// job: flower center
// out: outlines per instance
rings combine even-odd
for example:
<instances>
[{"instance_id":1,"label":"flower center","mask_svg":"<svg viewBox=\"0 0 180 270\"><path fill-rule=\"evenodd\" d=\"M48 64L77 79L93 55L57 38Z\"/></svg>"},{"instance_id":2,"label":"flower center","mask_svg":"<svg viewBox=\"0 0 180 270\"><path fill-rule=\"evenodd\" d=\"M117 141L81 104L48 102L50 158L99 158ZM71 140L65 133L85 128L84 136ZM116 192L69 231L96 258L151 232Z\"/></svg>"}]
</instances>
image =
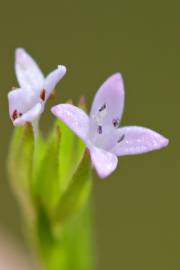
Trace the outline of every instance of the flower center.
<instances>
[{"instance_id":1,"label":"flower center","mask_svg":"<svg viewBox=\"0 0 180 270\"><path fill-rule=\"evenodd\" d=\"M112 148L115 144L115 143L120 142L120 139L123 140L124 138L117 138L117 129L119 126L119 119L115 118L111 118L111 116L109 112L108 113L108 108L107 104L103 104L91 117L90 128L90 138L92 142L94 145L103 149L108 150Z\"/></svg>"}]
</instances>

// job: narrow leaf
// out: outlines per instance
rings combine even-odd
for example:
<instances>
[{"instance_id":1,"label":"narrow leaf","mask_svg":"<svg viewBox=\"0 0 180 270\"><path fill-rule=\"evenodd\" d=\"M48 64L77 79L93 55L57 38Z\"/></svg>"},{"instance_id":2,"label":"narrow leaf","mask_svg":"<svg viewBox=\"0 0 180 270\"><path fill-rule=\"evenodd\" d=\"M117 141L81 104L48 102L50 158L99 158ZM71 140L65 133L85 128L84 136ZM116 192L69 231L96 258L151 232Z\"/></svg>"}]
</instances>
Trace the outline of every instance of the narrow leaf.
<instances>
[{"instance_id":1,"label":"narrow leaf","mask_svg":"<svg viewBox=\"0 0 180 270\"><path fill-rule=\"evenodd\" d=\"M91 164L90 159L89 152L85 152L84 156L77 170L73 176L73 177L69 186L65 193L63 194L58 204L58 206L55 212L55 220L56 220L61 223L60 224L65 222L67 219L76 215L81 211L86 204L88 200L91 189L92 184L91 177Z\"/></svg>"}]
</instances>

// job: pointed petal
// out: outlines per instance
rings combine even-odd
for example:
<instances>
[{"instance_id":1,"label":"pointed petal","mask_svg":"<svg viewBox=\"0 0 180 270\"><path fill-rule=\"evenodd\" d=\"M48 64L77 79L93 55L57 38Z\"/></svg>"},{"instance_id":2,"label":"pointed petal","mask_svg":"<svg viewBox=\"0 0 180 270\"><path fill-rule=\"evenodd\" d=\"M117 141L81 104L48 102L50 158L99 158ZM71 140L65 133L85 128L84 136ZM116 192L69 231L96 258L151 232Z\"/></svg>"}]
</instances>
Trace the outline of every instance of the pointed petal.
<instances>
[{"instance_id":1,"label":"pointed petal","mask_svg":"<svg viewBox=\"0 0 180 270\"><path fill-rule=\"evenodd\" d=\"M42 105L44 104L38 103L37 104L24 114L20 117L18 118L13 122L14 126L24 125L26 123L31 123L37 119L38 119L43 110L44 106Z\"/></svg>"},{"instance_id":2,"label":"pointed petal","mask_svg":"<svg viewBox=\"0 0 180 270\"><path fill-rule=\"evenodd\" d=\"M100 148L94 147L96 146L92 146L88 149L90 149L91 159L94 166L98 174L101 178L104 178L108 176L116 169L118 162L117 156Z\"/></svg>"},{"instance_id":3,"label":"pointed petal","mask_svg":"<svg viewBox=\"0 0 180 270\"><path fill-rule=\"evenodd\" d=\"M168 145L169 140L156 132L147 128L135 126L130 126L126 127L123 127L117 130L119 137L116 144L112 150L110 151L112 152L118 156L129 155L138 154L143 153L162 148Z\"/></svg>"},{"instance_id":4,"label":"pointed petal","mask_svg":"<svg viewBox=\"0 0 180 270\"><path fill-rule=\"evenodd\" d=\"M85 112L77 107L70 104L59 104L61 105L54 106L51 110L52 113L59 118L82 139L86 141L87 139L89 127L89 118Z\"/></svg>"},{"instance_id":5,"label":"pointed petal","mask_svg":"<svg viewBox=\"0 0 180 270\"><path fill-rule=\"evenodd\" d=\"M104 124L109 124L107 125L113 126L113 120L117 120L116 119L120 120L122 116L124 105L124 91L123 80L120 73L116 73L107 79L102 85L95 96L92 106L90 115L92 119L96 118L98 113L104 107L102 106L106 106L105 110L107 111L106 115L104 118Z\"/></svg>"},{"instance_id":6,"label":"pointed petal","mask_svg":"<svg viewBox=\"0 0 180 270\"><path fill-rule=\"evenodd\" d=\"M28 88L34 90L32 91L37 91L41 89L42 89L43 84L44 80L44 77L38 65L37 64L27 52L22 48L17 48L15 54L15 68L17 79L21 88L25 88L26 89Z\"/></svg>"},{"instance_id":7,"label":"pointed petal","mask_svg":"<svg viewBox=\"0 0 180 270\"><path fill-rule=\"evenodd\" d=\"M66 67L62 65L59 65L57 69L53 71L46 77L43 88L45 92L45 100L47 100L54 89L56 85L63 77L66 73Z\"/></svg>"},{"instance_id":8,"label":"pointed petal","mask_svg":"<svg viewBox=\"0 0 180 270\"><path fill-rule=\"evenodd\" d=\"M32 108L38 101L37 97L35 95L32 91L28 90L26 90L19 88L21 89L18 89L11 91L8 93L9 109L10 118L14 121L14 118L20 114L23 114ZM13 117L13 114L17 114L15 115Z\"/></svg>"}]
</instances>

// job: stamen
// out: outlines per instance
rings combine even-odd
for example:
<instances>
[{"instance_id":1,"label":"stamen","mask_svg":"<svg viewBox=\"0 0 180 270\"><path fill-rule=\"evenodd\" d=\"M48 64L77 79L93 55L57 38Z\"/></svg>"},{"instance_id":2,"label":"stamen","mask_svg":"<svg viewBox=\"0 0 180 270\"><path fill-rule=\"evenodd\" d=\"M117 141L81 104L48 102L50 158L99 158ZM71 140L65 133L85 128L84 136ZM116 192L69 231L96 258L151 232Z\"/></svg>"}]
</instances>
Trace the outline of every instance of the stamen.
<instances>
[{"instance_id":1,"label":"stamen","mask_svg":"<svg viewBox=\"0 0 180 270\"><path fill-rule=\"evenodd\" d=\"M101 126L107 114L106 105L105 103L103 106L99 108L96 114L92 114L94 115L92 117L98 126Z\"/></svg>"},{"instance_id":2,"label":"stamen","mask_svg":"<svg viewBox=\"0 0 180 270\"><path fill-rule=\"evenodd\" d=\"M12 114L12 118L14 122L17 118L22 116L23 114L22 113L18 113L17 109L16 111L15 109L13 113Z\"/></svg>"},{"instance_id":3,"label":"stamen","mask_svg":"<svg viewBox=\"0 0 180 270\"><path fill-rule=\"evenodd\" d=\"M46 93L45 89L42 89L41 93L40 94L40 98L44 101L45 101Z\"/></svg>"},{"instance_id":4,"label":"stamen","mask_svg":"<svg viewBox=\"0 0 180 270\"><path fill-rule=\"evenodd\" d=\"M113 121L112 122L114 127L117 128L119 127L119 119L113 119Z\"/></svg>"},{"instance_id":5,"label":"stamen","mask_svg":"<svg viewBox=\"0 0 180 270\"><path fill-rule=\"evenodd\" d=\"M12 113L12 119L15 120L18 118L18 114L17 110L13 110L15 111Z\"/></svg>"},{"instance_id":6,"label":"stamen","mask_svg":"<svg viewBox=\"0 0 180 270\"><path fill-rule=\"evenodd\" d=\"M99 109L99 113L100 112L106 109L106 104L105 104Z\"/></svg>"},{"instance_id":7,"label":"stamen","mask_svg":"<svg viewBox=\"0 0 180 270\"><path fill-rule=\"evenodd\" d=\"M98 133L101 134L102 134L102 126L98 126Z\"/></svg>"},{"instance_id":8,"label":"stamen","mask_svg":"<svg viewBox=\"0 0 180 270\"><path fill-rule=\"evenodd\" d=\"M119 143L123 141L125 137L125 134L123 134L118 140L117 142Z\"/></svg>"}]
</instances>

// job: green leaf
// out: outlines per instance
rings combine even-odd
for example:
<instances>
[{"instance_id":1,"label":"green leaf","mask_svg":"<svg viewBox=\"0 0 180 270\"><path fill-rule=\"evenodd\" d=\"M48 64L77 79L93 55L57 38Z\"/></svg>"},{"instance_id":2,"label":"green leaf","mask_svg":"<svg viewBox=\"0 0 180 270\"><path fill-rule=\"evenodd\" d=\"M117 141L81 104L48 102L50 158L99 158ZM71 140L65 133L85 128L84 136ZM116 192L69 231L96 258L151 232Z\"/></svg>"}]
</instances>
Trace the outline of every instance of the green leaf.
<instances>
[{"instance_id":1,"label":"green leaf","mask_svg":"<svg viewBox=\"0 0 180 270\"><path fill-rule=\"evenodd\" d=\"M65 123L59 120L57 120L57 124L59 123L61 131L62 136L61 137L61 144L59 161L60 163L60 176L61 186L62 192L66 190L71 181L73 175L79 165L80 162L84 154L85 148L86 148L84 142L77 136L74 133ZM86 110L85 98L81 97L78 105L82 110ZM70 103L72 103L71 100Z\"/></svg>"},{"instance_id":2,"label":"green leaf","mask_svg":"<svg viewBox=\"0 0 180 270\"><path fill-rule=\"evenodd\" d=\"M69 270L73 269L74 270L90 270L94 269L94 245L92 229L92 217L91 208L92 206L89 200L86 206L78 217L78 219L74 219L69 222L65 226L65 228L63 234L63 238L61 241L61 245L64 246L64 250L66 251L66 269Z\"/></svg>"},{"instance_id":3,"label":"green leaf","mask_svg":"<svg viewBox=\"0 0 180 270\"><path fill-rule=\"evenodd\" d=\"M45 148L42 160L41 161L35 175L35 184L36 182L35 188L36 196L38 200L41 200L41 202L47 210L48 210L50 214L52 210L55 206L60 197L59 164L59 153L61 145L61 135L59 127L55 123L55 125L45 145ZM37 153L38 155L41 153Z\"/></svg>"},{"instance_id":4,"label":"green leaf","mask_svg":"<svg viewBox=\"0 0 180 270\"><path fill-rule=\"evenodd\" d=\"M32 209L32 198L31 194L32 186L33 161L34 143L34 137L32 128L29 124L21 127L16 127L13 134L9 150L8 158L7 162L9 177L13 190L21 204L23 208L25 213L29 213Z\"/></svg>"},{"instance_id":5,"label":"green leaf","mask_svg":"<svg viewBox=\"0 0 180 270\"><path fill-rule=\"evenodd\" d=\"M50 249L52 245L53 247L54 242L54 238L52 233L51 226L49 219L43 206L40 201L37 204L37 209L36 216L37 214L35 226L36 231L38 238L37 236L38 245L43 257L48 259L48 258L50 254Z\"/></svg>"},{"instance_id":6,"label":"green leaf","mask_svg":"<svg viewBox=\"0 0 180 270\"><path fill-rule=\"evenodd\" d=\"M60 165L59 167L60 179L60 183L62 191L62 192L65 191L68 185L72 175L73 169L73 164L75 161L73 157L74 157L74 153L75 149L74 144L75 140L75 136L74 134L62 121L58 120L59 126L60 124L61 134L61 145L60 149L59 160Z\"/></svg>"},{"instance_id":7,"label":"green leaf","mask_svg":"<svg viewBox=\"0 0 180 270\"><path fill-rule=\"evenodd\" d=\"M73 176L70 184L65 192L62 196L58 204L54 217L57 222L61 224L63 223L69 218L76 216L86 204L88 200L91 189L92 184L91 177L91 164L90 159L89 152L86 151L82 160L78 168Z\"/></svg>"}]
</instances>

